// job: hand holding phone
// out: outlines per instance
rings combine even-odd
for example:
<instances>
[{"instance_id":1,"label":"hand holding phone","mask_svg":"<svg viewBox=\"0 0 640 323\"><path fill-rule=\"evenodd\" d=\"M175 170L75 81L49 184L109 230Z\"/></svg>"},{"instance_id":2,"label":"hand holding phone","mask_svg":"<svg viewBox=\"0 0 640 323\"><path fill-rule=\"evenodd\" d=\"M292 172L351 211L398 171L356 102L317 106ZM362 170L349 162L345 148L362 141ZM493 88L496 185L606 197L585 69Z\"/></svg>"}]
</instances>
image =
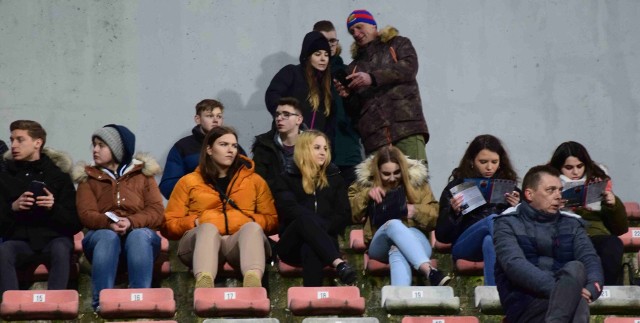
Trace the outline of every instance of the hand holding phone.
<instances>
[{"instance_id":1,"label":"hand holding phone","mask_svg":"<svg viewBox=\"0 0 640 323\"><path fill-rule=\"evenodd\" d=\"M348 86L350 82L346 77L347 77L347 74L345 70L343 69L339 69L335 71L333 77L335 79L341 83L343 87L348 88Z\"/></svg>"},{"instance_id":2,"label":"hand holding phone","mask_svg":"<svg viewBox=\"0 0 640 323\"><path fill-rule=\"evenodd\" d=\"M120 220L120 218L114 213L110 211L108 211L104 213L113 223L118 223Z\"/></svg>"},{"instance_id":3,"label":"hand holding phone","mask_svg":"<svg viewBox=\"0 0 640 323\"><path fill-rule=\"evenodd\" d=\"M44 196L47 195L44 190L46 186L45 182L33 180L30 184L28 190L30 192L34 195L31 196L35 199L40 196Z\"/></svg>"}]
</instances>

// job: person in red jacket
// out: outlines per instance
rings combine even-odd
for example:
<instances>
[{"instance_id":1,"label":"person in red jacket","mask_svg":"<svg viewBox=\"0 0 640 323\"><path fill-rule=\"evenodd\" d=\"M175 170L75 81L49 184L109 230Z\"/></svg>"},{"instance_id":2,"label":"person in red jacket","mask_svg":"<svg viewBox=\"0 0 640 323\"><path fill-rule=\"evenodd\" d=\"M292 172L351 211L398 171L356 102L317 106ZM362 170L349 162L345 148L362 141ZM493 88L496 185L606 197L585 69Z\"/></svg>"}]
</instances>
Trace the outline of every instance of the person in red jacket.
<instances>
[{"instance_id":1,"label":"person in red jacket","mask_svg":"<svg viewBox=\"0 0 640 323\"><path fill-rule=\"evenodd\" d=\"M226 261L243 273L243 287L261 287L261 280L265 270L265 260L271 253L270 245L265 234L275 233L278 223L273 197L265 180L254 171L254 162L238 153L237 135L234 130L224 126L212 129L205 137L200 156L200 164L195 171L181 178L176 185L166 208L163 234L170 239L179 240L178 256L185 265L192 267L196 280L196 287L213 287L219 263Z\"/></svg>"}]
</instances>

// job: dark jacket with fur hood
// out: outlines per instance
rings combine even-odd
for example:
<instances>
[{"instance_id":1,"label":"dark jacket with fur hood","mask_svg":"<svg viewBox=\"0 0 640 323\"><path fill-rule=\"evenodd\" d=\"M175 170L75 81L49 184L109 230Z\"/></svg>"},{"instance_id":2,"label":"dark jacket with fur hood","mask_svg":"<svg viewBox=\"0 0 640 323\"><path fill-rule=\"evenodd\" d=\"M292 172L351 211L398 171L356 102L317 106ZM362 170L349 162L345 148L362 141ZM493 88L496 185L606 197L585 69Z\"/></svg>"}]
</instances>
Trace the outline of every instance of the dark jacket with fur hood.
<instances>
[{"instance_id":1,"label":"dark jacket with fur hood","mask_svg":"<svg viewBox=\"0 0 640 323\"><path fill-rule=\"evenodd\" d=\"M426 235L435 228L436 220L438 216L439 205L433 194L428 181L428 172L426 166L420 162L412 159L407 159L410 183L416 191L419 200L414 204L415 208L415 214L413 218L401 220L409 227L416 227ZM357 166L356 171L357 176L356 180L349 188L349 197L352 214L352 219L354 223L361 223L365 220L364 231L364 238L367 245L369 244L376 230L371 224L371 220L367 213L367 209L370 202L369 192L374 186L371 171L373 155Z\"/></svg>"},{"instance_id":2,"label":"dark jacket with fur hood","mask_svg":"<svg viewBox=\"0 0 640 323\"><path fill-rule=\"evenodd\" d=\"M38 161L14 161L10 152L5 153L4 158L7 164L7 176L1 177L6 185L12 188L8 196L3 196L4 212L0 212L0 226L4 240L21 240L28 241L32 249L37 251L43 249L50 240L63 236L71 237L81 229L80 223L76 209L76 192L69 174L72 166L71 158L66 154L50 148L44 148ZM48 190L54 195L55 200L52 210L47 210L34 208L29 211L14 212L6 204L11 204L23 193L28 190L30 183L34 180L41 181L45 183Z\"/></svg>"},{"instance_id":3,"label":"dark jacket with fur hood","mask_svg":"<svg viewBox=\"0 0 640 323\"><path fill-rule=\"evenodd\" d=\"M388 26L379 31L379 37L362 47L358 47L355 43L352 47L353 60L347 69L348 73L357 67L356 71L370 73L373 83L370 87L353 92L346 100L347 112L357 121L357 127L367 154L372 153L380 147L413 135L423 135L426 144L429 138L428 128L423 113L419 89L416 77L418 70L418 56L410 40L399 35L398 30L392 27Z\"/></svg>"},{"instance_id":4,"label":"dark jacket with fur hood","mask_svg":"<svg viewBox=\"0 0 640 323\"><path fill-rule=\"evenodd\" d=\"M109 210L121 217L127 217L130 221L133 228L147 228L156 229L162 225L164 218L164 209L160 192L154 176L161 173L161 169L157 161L147 154L136 154L128 167L124 170L124 174L117 179L107 172L98 167L80 163L74 168L73 177L78 184L77 197L77 208L83 225L91 230L104 229L108 228L111 221L103 214Z\"/></svg>"}]
</instances>

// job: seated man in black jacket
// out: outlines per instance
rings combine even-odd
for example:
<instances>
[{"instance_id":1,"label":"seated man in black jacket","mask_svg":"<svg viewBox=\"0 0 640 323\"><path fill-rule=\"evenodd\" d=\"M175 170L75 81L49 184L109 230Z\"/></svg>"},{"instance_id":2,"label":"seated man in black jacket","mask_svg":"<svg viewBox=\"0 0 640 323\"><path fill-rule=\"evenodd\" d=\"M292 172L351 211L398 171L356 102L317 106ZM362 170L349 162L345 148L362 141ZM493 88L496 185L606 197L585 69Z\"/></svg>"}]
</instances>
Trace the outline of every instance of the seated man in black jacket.
<instances>
[{"instance_id":1,"label":"seated man in black jacket","mask_svg":"<svg viewBox=\"0 0 640 323\"><path fill-rule=\"evenodd\" d=\"M562 199L562 184L559 177L559 173L555 168L546 165L534 167L528 171L523 180L524 201L495 218L493 237L497 259L495 276L501 303L505 311L507 322L589 322L589 304L598 298L602 291L603 273L599 258L585 230L585 223L575 214L560 212L564 203Z\"/></svg>"},{"instance_id":2,"label":"seated man in black jacket","mask_svg":"<svg viewBox=\"0 0 640 323\"><path fill-rule=\"evenodd\" d=\"M16 268L36 262L43 262L49 267L48 289L66 289L69 277L74 234L80 231L81 227L75 205L75 189L69 173L72 165L70 157L51 149L43 149L46 141L46 132L38 122L27 120L19 120L11 123L11 154L6 157L7 173L0 177L1 187L10 189L3 189L2 196L3 207L0 213L0 224L4 241L0 246L0 295L7 290L15 290L19 288Z\"/></svg>"}]
</instances>

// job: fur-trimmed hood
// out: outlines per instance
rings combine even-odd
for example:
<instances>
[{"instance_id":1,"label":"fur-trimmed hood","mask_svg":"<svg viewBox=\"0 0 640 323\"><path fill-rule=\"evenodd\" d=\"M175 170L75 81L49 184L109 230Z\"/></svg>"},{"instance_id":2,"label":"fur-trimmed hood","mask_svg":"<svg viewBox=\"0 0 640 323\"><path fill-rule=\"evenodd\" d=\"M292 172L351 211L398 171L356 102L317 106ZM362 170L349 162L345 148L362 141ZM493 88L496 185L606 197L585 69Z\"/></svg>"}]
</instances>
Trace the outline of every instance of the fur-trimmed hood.
<instances>
[{"instance_id":1,"label":"fur-trimmed hood","mask_svg":"<svg viewBox=\"0 0 640 323\"><path fill-rule=\"evenodd\" d=\"M378 37L379 38L381 42L386 43L388 42L395 37L399 35L399 31L394 27L388 25L383 28L379 30ZM359 48L361 48L356 44L355 40L350 47L351 56L355 59L358 53Z\"/></svg>"},{"instance_id":2,"label":"fur-trimmed hood","mask_svg":"<svg viewBox=\"0 0 640 323\"><path fill-rule=\"evenodd\" d=\"M71 174L73 163L71 157L67 153L47 147L42 149L41 154L47 155L55 165L64 173ZM4 153L3 158L6 161L14 160L10 149Z\"/></svg>"},{"instance_id":3,"label":"fur-trimmed hood","mask_svg":"<svg viewBox=\"0 0 640 323\"><path fill-rule=\"evenodd\" d=\"M428 181L428 171L426 166L418 160L407 158L408 170L409 174L410 184L415 187L419 187ZM369 187L373 186L373 182L371 169L374 156L373 154L356 166L356 178L355 183L364 187Z\"/></svg>"},{"instance_id":4,"label":"fur-trimmed hood","mask_svg":"<svg viewBox=\"0 0 640 323\"><path fill-rule=\"evenodd\" d=\"M136 153L133 158L132 162L125 171L125 174L130 172L136 169L141 168L141 172L146 176L151 177L160 174L162 171L161 167L154 157L153 157L148 153ZM77 183L85 182L88 178L87 167L92 167L94 164L89 164L83 161L76 164L73 168L71 175L74 182Z\"/></svg>"}]
</instances>

